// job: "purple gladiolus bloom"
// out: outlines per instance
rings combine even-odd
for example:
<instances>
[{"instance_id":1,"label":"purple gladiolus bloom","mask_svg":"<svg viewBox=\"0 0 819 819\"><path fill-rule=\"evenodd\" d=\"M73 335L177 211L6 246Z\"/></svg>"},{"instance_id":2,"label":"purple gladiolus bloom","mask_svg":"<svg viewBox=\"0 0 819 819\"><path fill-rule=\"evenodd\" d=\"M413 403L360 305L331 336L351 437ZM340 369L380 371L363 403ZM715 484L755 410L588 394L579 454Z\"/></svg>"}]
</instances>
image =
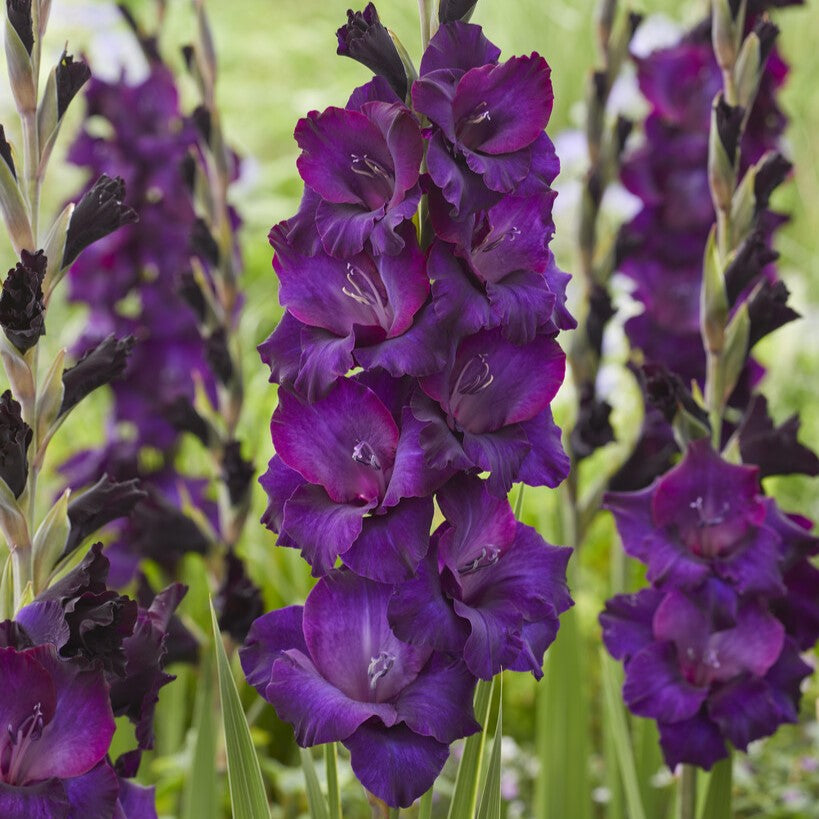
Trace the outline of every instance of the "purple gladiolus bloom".
<instances>
[{"instance_id":1,"label":"purple gladiolus bloom","mask_svg":"<svg viewBox=\"0 0 819 819\"><path fill-rule=\"evenodd\" d=\"M410 643L462 655L472 675L488 680L504 669L532 672L539 679L542 675L543 654L558 633L558 616L573 605L566 584L566 566L572 550L549 546L534 529L517 522L508 501L490 496L485 483L476 478L456 477L446 484L436 496L447 520L433 536L433 545L415 578L397 587L389 606L389 621L396 635Z\"/></svg>"},{"instance_id":2,"label":"purple gladiolus bloom","mask_svg":"<svg viewBox=\"0 0 819 819\"><path fill-rule=\"evenodd\" d=\"M357 365L370 369L380 365L394 375L426 375L444 366L446 356L444 331L428 303L430 287L422 254L412 225L408 222L395 231L404 241L404 248L395 255L372 256L364 252L346 259L329 256L320 247L311 255L305 255L288 240L290 221L273 227L269 238L276 251L274 266L280 281L280 299L287 312L275 331L259 348L262 357L271 367L272 379L291 388L311 401L324 396L336 380Z\"/></svg>"},{"instance_id":3,"label":"purple gladiolus bloom","mask_svg":"<svg viewBox=\"0 0 819 819\"><path fill-rule=\"evenodd\" d=\"M480 26L457 22L441 26L432 39L421 63L419 79L413 84L412 95L414 107L436 125L430 137L427 159L430 176L458 215L490 206L503 194L511 193L528 175L533 165L533 153L551 114L553 99L549 65L538 55L514 57L502 64L497 64L498 50L484 38Z\"/></svg>"},{"instance_id":4,"label":"purple gladiolus bloom","mask_svg":"<svg viewBox=\"0 0 819 819\"><path fill-rule=\"evenodd\" d=\"M84 816L113 816L118 794L116 774L104 761L115 727L106 683L99 669L83 669L73 663L59 659L53 646L43 645L18 651L12 647L0 648L0 674L4 689L0 718L3 730L0 740L0 815L16 819L39 816L57 819Z\"/></svg>"},{"instance_id":5,"label":"purple gladiolus bloom","mask_svg":"<svg viewBox=\"0 0 819 819\"><path fill-rule=\"evenodd\" d=\"M450 742L480 730L471 710L475 681L462 663L435 653L430 649L401 642L390 629L386 613L393 588L359 577L344 568L322 578L302 606L293 606L264 615L255 621L240 655L247 679L276 709L280 717L293 725L298 743L303 747L340 740L350 750L353 769L365 788L392 806L406 807L430 788L446 761Z\"/></svg>"},{"instance_id":6,"label":"purple gladiolus bloom","mask_svg":"<svg viewBox=\"0 0 819 819\"><path fill-rule=\"evenodd\" d=\"M415 214L420 200L419 176L423 152L423 143L419 124L411 112L400 102L364 102L358 110L330 108L321 113L313 111L296 126L295 137L302 151L298 164L300 174L314 196L302 204L315 212L315 226L327 254L348 259L361 252L368 240L375 254L398 254L406 243L395 229Z\"/></svg>"},{"instance_id":7,"label":"purple gladiolus bloom","mask_svg":"<svg viewBox=\"0 0 819 819\"><path fill-rule=\"evenodd\" d=\"M781 723L797 721L800 682L811 670L800 658L796 643L786 636L783 626L760 599L742 599L720 581L709 580L695 592L644 590L634 595L621 595L610 600L600 617L605 645L613 656L625 662L626 677L623 692L627 706L637 715L657 719L663 751L668 764L691 763L707 769L727 754L725 740L744 750L751 741L772 734Z\"/></svg>"},{"instance_id":8,"label":"purple gladiolus bloom","mask_svg":"<svg viewBox=\"0 0 819 819\"><path fill-rule=\"evenodd\" d=\"M499 329L480 332L461 341L448 367L440 373L420 380L421 392L413 395L412 412L423 425L420 440L430 467L491 472L488 488L495 495L504 496L516 479L531 485L557 486L568 474L569 463L560 443L560 431L553 421L549 405L563 380L566 356L552 337L538 336L530 343L518 346L505 339Z\"/></svg>"},{"instance_id":9,"label":"purple gladiolus bloom","mask_svg":"<svg viewBox=\"0 0 819 819\"><path fill-rule=\"evenodd\" d=\"M608 493L604 505L614 513L625 551L648 566L648 580L662 588L693 589L713 574L731 584L742 594L759 593L777 597L784 592L780 565L783 557L783 538L769 522L766 501L760 494L757 468L729 464L714 453L706 439L700 439L690 444L682 462L646 489L636 493Z\"/></svg>"},{"instance_id":10,"label":"purple gladiolus bloom","mask_svg":"<svg viewBox=\"0 0 819 819\"><path fill-rule=\"evenodd\" d=\"M399 582L410 577L427 550L433 509L430 495L452 472L425 465L419 440L421 425L407 408L391 411L391 400L374 380L341 379L326 397L311 405L283 390L270 425L277 456L272 459L267 473L260 479L271 500L264 521L269 528L280 533L280 545L299 547L317 577L329 571L339 556L359 574L383 582ZM394 539L392 532L396 526L403 530L401 540Z\"/></svg>"}]
</instances>

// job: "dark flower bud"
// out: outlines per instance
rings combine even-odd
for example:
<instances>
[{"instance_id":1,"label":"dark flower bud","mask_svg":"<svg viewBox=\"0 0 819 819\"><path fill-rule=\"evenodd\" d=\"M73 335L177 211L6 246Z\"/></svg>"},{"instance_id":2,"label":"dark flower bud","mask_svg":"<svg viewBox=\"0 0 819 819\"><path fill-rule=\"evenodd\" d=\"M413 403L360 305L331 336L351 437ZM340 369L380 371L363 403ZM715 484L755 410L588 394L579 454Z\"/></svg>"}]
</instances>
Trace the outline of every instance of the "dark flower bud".
<instances>
[{"instance_id":1,"label":"dark flower bud","mask_svg":"<svg viewBox=\"0 0 819 819\"><path fill-rule=\"evenodd\" d=\"M640 436L632 454L626 462L615 474L609 482L609 488L613 491L623 491L628 492L640 490L651 484L654 479L668 471L672 465L678 449L672 429L660 412L650 407L647 409Z\"/></svg>"},{"instance_id":2,"label":"dark flower bud","mask_svg":"<svg viewBox=\"0 0 819 819\"><path fill-rule=\"evenodd\" d=\"M607 323L616 313L608 290L597 284L593 284L589 296L589 311L586 321L586 330L590 345L598 357L601 353L604 330Z\"/></svg>"},{"instance_id":3,"label":"dark flower bud","mask_svg":"<svg viewBox=\"0 0 819 819\"><path fill-rule=\"evenodd\" d=\"M180 174L185 188L189 193L193 193L195 187L197 164L195 157L190 151L183 159L180 164Z\"/></svg>"},{"instance_id":4,"label":"dark flower bud","mask_svg":"<svg viewBox=\"0 0 819 819\"><path fill-rule=\"evenodd\" d=\"M721 94L715 106L716 125L720 141L732 166L736 160L737 151L742 130L742 124L745 112L741 106L730 106Z\"/></svg>"},{"instance_id":5,"label":"dark flower bud","mask_svg":"<svg viewBox=\"0 0 819 819\"><path fill-rule=\"evenodd\" d=\"M766 281L755 294L748 304L748 310L750 322L750 329L748 350L752 349L762 338L788 323L800 318L800 314L791 308L787 303L789 292L785 284L781 280L774 283Z\"/></svg>"},{"instance_id":6,"label":"dark flower bud","mask_svg":"<svg viewBox=\"0 0 819 819\"><path fill-rule=\"evenodd\" d=\"M148 488L148 498L137 504L130 517L128 524L128 538L133 549L137 554L154 560L164 567L173 568L183 555L190 552L204 554L210 545L209 541L194 521L157 492Z\"/></svg>"},{"instance_id":7,"label":"dark flower bud","mask_svg":"<svg viewBox=\"0 0 819 819\"><path fill-rule=\"evenodd\" d=\"M672 423L680 407L703 423L707 420L707 414L694 400L691 394L680 377L661 364L651 363L641 367L638 372L638 378L645 397L646 404L660 412L667 422Z\"/></svg>"},{"instance_id":8,"label":"dark flower bud","mask_svg":"<svg viewBox=\"0 0 819 819\"><path fill-rule=\"evenodd\" d=\"M212 120L210 111L203 105L198 105L191 114L191 121L205 144L209 146L211 142L212 128Z\"/></svg>"},{"instance_id":9,"label":"dark flower bud","mask_svg":"<svg viewBox=\"0 0 819 819\"><path fill-rule=\"evenodd\" d=\"M183 60L188 71L191 71L194 63L195 52L194 47L190 44L185 44L181 49Z\"/></svg>"},{"instance_id":10,"label":"dark flower bud","mask_svg":"<svg viewBox=\"0 0 819 819\"><path fill-rule=\"evenodd\" d=\"M83 196L74 209L68 228L62 266L66 267L72 263L83 249L126 224L137 222L138 216L134 210L123 203L125 192L125 184L121 177L112 178L103 174Z\"/></svg>"},{"instance_id":11,"label":"dark flower bud","mask_svg":"<svg viewBox=\"0 0 819 819\"><path fill-rule=\"evenodd\" d=\"M222 461L222 478L227 486L231 504L237 506L244 498L249 488L255 472L253 463L241 457L241 444L234 439L225 445Z\"/></svg>"},{"instance_id":12,"label":"dark flower bud","mask_svg":"<svg viewBox=\"0 0 819 819\"><path fill-rule=\"evenodd\" d=\"M634 128L634 121L620 115L618 115L615 125L615 146L616 154L619 158L625 147L626 143Z\"/></svg>"},{"instance_id":13,"label":"dark flower bud","mask_svg":"<svg viewBox=\"0 0 819 819\"><path fill-rule=\"evenodd\" d=\"M7 620L0 623L0 648L11 648L19 650L31 647L33 644L22 625L12 620Z\"/></svg>"},{"instance_id":14,"label":"dark flower bud","mask_svg":"<svg viewBox=\"0 0 819 819\"><path fill-rule=\"evenodd\" d=\"M351 58L361 63L375 74L385 78L401 100L406 98L408 87L407 74L395 44L386 28L381 24L377 11L373 3L368 3L363 12L347 11L348 22L337 30L338 45L337 54Z\"/></svg>"},{"instance_id":15,"label":"dark flower bud","mask_svg":"<svg viewBox=\"0 0 819 819\"><path fill-rule=\"evenodd\" d=\"M205 354L210 367L221 383L227 384L231 381L233 374L233 364L231 355L227 345L227 337L223 328L219 328L211 333L205 340Z\"/></svg>"},{"instance_id":16,"label":"dark flower bud","mask_svg":"<svg viewBox=\"0 0 819 819\"><path fill-rule=\"evenodd\" d=\"M243 561L231 551L226 557L227 572L214 600L215 607L218 613L218 621L221 630L228 633L238 643L243 643L254 620L263 614L265 609L260 590L247 575Z\"/></svg>"},{"instance_id":17,"label":"dark flower bud","mask_svg":"<svg viewBox=\"0 0 819 819\"><path fill-rule=\"evenodd\" d=\"M108 523L116 519L128 516L139 501L147 497L147 493L141 490L137 479L121 482L112 481L106 473L100 480L68 505L68 514L70 529L63 556L70 554L90 535Z\"/></svg>"},{"instance_id":18,"label":"dark flower bud","mask_svg":"<svg viewBox=\"0 0 819 819\"><path fill-rule=\"evenodd\" d=\"M94 390L122 376L125 370L134 345L134 338L130 336L119 340L112 333L93 348L87 351L73 367L67 369L63 374L64 396L60 411L61 415L67 412Z\"/></svg>"},{"instance_id":19,"label":"dark flower bud","mask_svg":"<svg viewBox=\"0 0 819 819\"><path fill-rule=\"evenodd\" d=\"M614 440L614 433L610 423L610 416L612 408L607 402L599 400L595 395L593 386L585 383L581 391L578 415L574 428L571 434L571 446L575 457L579 460L589 456L596 450L606 445Z\"/></svg>"},{"instance_id":20,"label":"dark flower bud","mask_svg":"<svg viewBox=\"0 0 819 819\"><path fill-rule=\"evenodd\" d=\"M729 304L733 305L746 287L757 280L766 266L776 260L779 254L768 246L763 230L754 230L741 244L736 255L726 268L725 275L726 292L729 300Z\"/></svg>"},{"instance_id":21,"label":"dark flower bud","mask_svg":"<svg viewBox=\"0 0 819 819\"><path fill-rule=\"evenodd\" d=\"M86 662L99 662L105 670L118 676L124 676L126 664L123 641L132 634L137 618L137 602L107 588L109 561L102 553L102 543L96 543L89 551L82 563L57 583L38 595L31 607L31 612L24 622L34 637L31 623L37 621L37 603L53 601L60 602L67 631L62 645L58 646L60 655L66 658L77 658Z\"/></svg>"},{"instance_id":22,"label":"dark flower bud","mask_svg":"<svg viewBox=\"0 0 819 819\"><path fill-rule=\"evenodd\" d=\"M117 7L124 20L135 36L149 62L155 64L162 64L162 59L158 47L157 38L146 33L126 5L119 3Z\"/></svg>"},{"instance_id":23,"label":"dark flower bud","mask_svg":"<svg viewBox=\"0 0 819 819\"><path fill-rule=\"evenodd\" d=\"M799 415L793 415L777 428L768 414L767 399L761 395L755 395L738 431L740 452L744 463L758 466L760 479L771 475L802 474L814 477L819 475L819 457L810 449L797 441L800 424Z\"/></svg>"},{"instance_id":24,"label":"dark flower bud","mask_svg":"<svg viewBox=\"0 0 819 819\"><path fill-rule=\"evenodd\" d=\"M22 353L36 345L40 337L45 334L45 322L42 285L47 264L47 260L42 249L35 254L31 254L24 250L21 254L21 262L8 272L0 294L0 324L10 342Z\"/></svg>"},{"instance_id":25,"label":"dark flower bud","mask_svg":"<svg viewBox=\"0 0 819 819\"><path fill-rule=\"evenodd\" d=\"M199 653L199 642L192 632L186 627L180 617L175 613L169 618L165 640L165 663L169 665L177 662L194 664L198 661ZM140 608L148 610L157 596L153 590L144 574L139 573L137 580L137 590L136 595Z\"/></svg>"},{"instance_id":26,"label":"dark flower bud","mask_svg":"<svg viewBox=\"0 0 819 819\"><path fill-rule=\"evenodd\" d=\"M160 689L176 677L163 671L168 659L167 650L168 631L175 611L187 591L187 587L178 583L169 586L156 596L147 610L140 608L133 634L125 640L123 646L126 659L126 671L122 677L109 677L112 710L115 716L127 716L135 726L135 733L139 749L148 750L154 746L153 720ZM138 763L138 755L132 755L133 767Z\"/></svg>"},{"instance_id":27,"label":"dark flower bud","mask_svg":"<svg viewBox=\"0 0 819 819\"><path fill-rule=\"evenodd\" d=\"M34 42L32 16L32 0L6 0L8 20L20 39L28 54L31 55Z\"/></svg>"},{"instance_id":28,"label":"dark flower bud","mask_svg":"<svg viewBox=\"0 0 819 819\"><path fill-rule=\"evenodd\" d=\"M13 159L11 146L6 139L4 128L1 124L0 127L0 157L5 162L14 178L17 179L16 170Z\"/></svg>"},{"instance_id":29,"label":"dark flower bud","mask_svg":"<svg viewBox=\"0 0 819 819\"><path fill-rule=\"evenodd\" d=\"M754 192L757 213L767 208L773 191L785 180L792 168L792 163L778 152L767 156L757 171L754 181Z\"/></svg>"},{"instance_id":30,"label":"dark flower bud","mask_svg":"<svg viewBox=\"0 0 819 819\"><path fill-rule=\"evenodd\" d=\"M760 40L760 66L764 66L773 48L776 39L779 33L779 28L772 22L769 19L759 18L754 27L754 32Z\"/></svg>"},{"instance_id":31,"label":"dark flower bud","mask_svg":"<svg viewBox=\"0 0 819 819\"><path fill-rule=\"evenodd\" d=\"M25 488L28 472L27 451L32 439L32 429L22 420L20 404L12 397L10 390L6 390L0 397L0 476L15 496L19 497Z\"/></svg>"},{"instance_id":32,"label":"dark flower bud","mask_svg":"<svg viewBox=\"0 0 819 819\"><path fill-rule=\"evenodd\" d=\"M80 60L75 62L73 57L64 51L56 68L57 106L58 119L62 119L70 103L78 92L91 76L90 70L86 63Z\"/></svg>"},{"instance_id":33,"label":"dark flower bud","mask_svg":"<svg viewBox=\"0 0 819 819\"><path fill-rule=\"evenodd\" d=\"M472 15L477 4L477 0L440 0L439 7L439 23L443 25L445 23L461 21L468 22Z\"/></svg>"},{"instance_id":34,"label":"dark flower bud","mask_svg":"<svg viewBox=\"0 0 819 819\"><path fill-rule=\"evenodd\" d=\"M178 292L183 301L193 310L199 322L203 322L207 314L207 303L200 287L192 271L187 271L181 274L178 288Z\"/></svg>"},{"instance_id":35,"label":"dark flower bud","mask_svg":"<svg viewBox=\"0 0 819 819\"><path fill-rule=\"evenodd\" d=\"M219 248L206 222L201 217L197 217L192 228L190 239L190 245L191 251L213 267L217 266L219 262Z\"/></svg>"},{"instance_id":36,"label":"dark flower bud","mask_svg":"<svg viewBox=\"0 0 819 819\"><path fill-rule=\"evenodd\" d=\"M192 434L207 446L210 440L210 430L206 421L196 410L189 399L184 396L178 396L164 408L163 414L170 424L179 432L188 432Z\"/></svg>"}]
</instances>

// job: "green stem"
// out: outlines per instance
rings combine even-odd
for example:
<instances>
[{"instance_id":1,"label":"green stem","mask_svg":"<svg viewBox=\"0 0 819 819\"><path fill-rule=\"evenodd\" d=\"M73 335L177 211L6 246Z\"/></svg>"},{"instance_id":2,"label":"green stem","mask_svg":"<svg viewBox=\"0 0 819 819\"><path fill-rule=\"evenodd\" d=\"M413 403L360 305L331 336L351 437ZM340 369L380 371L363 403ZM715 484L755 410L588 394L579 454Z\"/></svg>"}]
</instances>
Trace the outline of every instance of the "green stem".
<instances>
[{"instance_id":1,"label":"green stem","mask_svg":"<svg viewBox=\"0 0 819 819\"><path fill-rule=\"evenodd\" d=\"M33 240L36 246L38 239L39 205L40 193L39 156L39 142L36 119L36 111L25 111L22 116L22 126L24 141L24 161L25 189L29 210L29 214ZM34 251L37 247L29 249Z\"/></svg>"},{"instance_id":2,"label":"green stem","mask_svg":"<svg viewBox=\"0 0 819 819\"><path fill-rule=\"evenodd\" d=\"M430 39L431 25L431 12L432 0L418 0L421 38L422 46L422 50L426 50L428 44Z\"/></svg>"},{"instance_id":3,"label":"green stem","mask_svg":"<svg viewBox=\"0 0 819 819\"><path fill-rule=\"evenodd\" d=\"M337 747L335 743L328 743L324 745L324 755L326 772L328 796L329 810L330 819L341 819L342 815L341 802L338 779L337 762Z\"/></svg>"},{"instance_id":4,"label":"green stem","mask_svg":"<svg viewBox=\"0 0 819 819\"><path fill-rule=\"evenodd\" d=\"M693 766L685 763L682 767L681 777L679 783L679 819L696 819L697 797L697 769Z\"/></svg>"},{"instance_id":5,"label":"green stem","mask_svg":"<svg viewBox=\"0 0 819 819\"><path fill-rule=\"evenodd\" d=\"M433 794L433 790L432 788L424 794L420 801L419 808L418 819L431 819L432 815Z\"/></svg>"}]
</instances>

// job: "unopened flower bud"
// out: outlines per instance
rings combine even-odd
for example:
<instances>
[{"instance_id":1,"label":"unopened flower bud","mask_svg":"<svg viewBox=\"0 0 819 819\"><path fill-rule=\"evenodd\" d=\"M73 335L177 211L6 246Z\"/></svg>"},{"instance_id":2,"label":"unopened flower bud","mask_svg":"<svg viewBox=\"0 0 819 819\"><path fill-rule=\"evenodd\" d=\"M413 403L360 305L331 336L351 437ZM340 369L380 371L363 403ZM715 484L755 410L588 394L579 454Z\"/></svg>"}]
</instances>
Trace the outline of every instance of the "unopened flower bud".
<instances>
[{"instance_id":1,"label":"unopened flower bud","mask_svg":"<svg viewBox=\"0 0 819 819\"><path fill-rule=\"evenodd\" d=\"M67 412L94 390L122 376L134 345L134 337L117 339L112 333L96 346L85 353L75 366L68 369L63 373L64 395L59 415Z\"/></svg>"},{"instance_id":2,"label":"unopened flower bud","mask_svg":"<svg viewBox=\"0 0 819 819\"><path fill-rule=\"evenodd\" d=\"M405 99L408 91L408 80L405 68L395 44L387 29L382 25L373 2L368 4L362 12L347 11L348 22L337 30L338 45L337 54L347 56L363 64L377 75L383 76L389 83L400 99Z\"/></svg>"},{"instance_id":3,"label":"unopened flower bud","mask_svg":"<svg viewBox=\"0 0 819 819\"><path fill-rule=\"evenodd\" d=\"M750 330L748 340L748 349L752 349L759 340L788 323L800 318L800 314L791 308L787 303L789 292L784 282L780 280L773 283L766 281L755 294L748 304L748 313L750 321Z\"/></svg>"},{"instance_id":4,"label":"unopened flower bud","mask_svg":"<svg viewBox=\"0 0 819 819\"><path fill-rule=\"evenodd\" d=\"M28 54L31 55L33 47L34 41L32 18L32 0L6 0L7 12L9 22L19 37Z\"/></svg>"},{"instance_id":5,"label":"unopened flower bud","mask_svg":"<svg viewBox=\"0 0 819 819\"><path fill-rule=\"evenodd\" d=\"M770 197L775 189L785 180L792 169L792 163L781 154L777 152L772 152L765 156L762 162L758 165L754 179L754 194L757 214L768 207Z\"/></svg>"},{"instance_id":6,"label":"unopened flower bud","mask_svg":"<svg viewBox=\"0 0 819 819\"><path fill-rule=\"evenodd\" d=\"M13 397L10 390L6 390L0 397L0 477L17 498L21 495L25 487L28 474L27 452L32 439L32 430L22 419L20 404Z\"/></svg>"},{"instance_id":7,"label":"unopened flower bud","mask_svg":"<svg viewBox=\"0 0 819 819\"><path fill-rule=\"evenodd\" d=\"M41 336L45 334L45 322L42 284L46 269L47 261L42 250L33 255L24 250L21 255L21 261L9 272L3 284L0 296L0 323L8 339L23 354L36 344Z\"/></svg>"},{"instance_id":8,"label":"unopened flower bud","mask_svg":"<svg viewBox=\"0 0 819 819\"><path fill-rule=\"evenodd\" d=\"M57 108L57 114L58 120L62 119L69 105L78 92L91 76L90 68L82 61L75 61L73 57L64 51L56 68Z\"/></svg>"},{"instance_id":9,"label":"unopened flower bud","mask_svg":"<svg viewBox=\"0 0 819 819\"><path fill-rule=\"evenodd\" d=\"M476 7L478 0L440 0L438 15L440 24L459 21L468 22L470 19Z\"/></svg>"},{"instance_id":10,"label":"unopened flower bud","mask_svg":"<svg viewBox=\"0 0 819 819\"><path fill-rule=\"evenodd\" d=\"M234 439L225 445L222 461L222 477L227 487L231 503L235 506L242 502L249 488L255 471L252 462L244 459L241 454L241 444Z\"/></svg>"}]
</instances>

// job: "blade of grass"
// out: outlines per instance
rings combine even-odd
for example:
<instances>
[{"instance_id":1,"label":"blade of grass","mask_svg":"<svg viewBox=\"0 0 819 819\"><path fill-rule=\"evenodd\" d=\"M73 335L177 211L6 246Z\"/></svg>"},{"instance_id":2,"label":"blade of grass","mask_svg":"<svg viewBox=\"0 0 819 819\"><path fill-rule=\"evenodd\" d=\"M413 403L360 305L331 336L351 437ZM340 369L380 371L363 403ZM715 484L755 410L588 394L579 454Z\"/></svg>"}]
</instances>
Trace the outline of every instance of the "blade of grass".
<instances>
[{"instance_id":1,"label":"blade of grass","mask_svg":"<svg viewBox=\"0 0 819 819\"><path fill-rule=\"evenodd\" d=\"M600 653L605 717L608 723L615 749L628 815L632 819L647 819L642 802L635 765L631 739L620 695L619 668L602 649Z\"/></svg>"},{"instance_id":2,"label":"blade of grass","mask_svg":"<svg viewBox=\"0 0 819 819\"><path fill-rule=\"evenodd\" d=\"M457 772L455 786L447 819L474 819L477 802L477 798L486 739L486 725L491 695L495 682L481 681L477 684L474 707L476 719L483 727L482 731L469 737L465 742L463 755Z\"/></svg>"},{"instance_id":3,"label":"blade of grass","mask_svg":"<svg viewBox=\"0 0 819 819\"><path fill-rule=\"evenodd\" d=\"M502 739L502 675L497 676L497 695L498 699L493 741L485 784L482 793L480 808L478 814L478 819L501 819L502 798L501 793L501 761Z\"/></svg>"},{"instance_id":4,"label":"blade of grass","mask_svg":"<svg viewBox=\"0 0 819 819\"><path fill-rule=\"evenodd\" d=\"M211 616L225 738L229 788L233 815L245 819L269 819L270 814L260 766L222 640L215 611L211 602Z\"/></svg>"},{"instance_id":5,"label":"blade of grass","mask_svg":"<svg viewBox=\"0 0 819 819\"><path fill-rule=\"evenodd\" d=\"M209 652L202 657L195 705L193 726L195 735L190 775L186 780L180 819L217 819L217 775L215 763L216 757L216 734L214 720L215 712L213 696L213 671L212 658Z\"/></svg>"},{"instance_id":6,"label":"blade of grass","mask_svg":"<svg viewBox=\"0 0 819 819\"><path fill-rule=\"evenodd\" d=\"M725 759L718 762L712 769L704 806L699 819L729 819L732 815L732 770L733 762L732 755L729 751L729 756Z\"/></svg>"},{"instance_id":7,"label":"blade of grass","mask_svg":"<svg viewBox=\"0 0 819 819\"><path fill-rule=\"evenodd\" d=\"M418 819L431 819L432 815L433 794L433 790L432 788L420 799Z\"/></svg>"},{"instance_id":8,"label":"blade of grass","mask_svg":"<svg viewBox=\"0 0 819 819\"><path fill-rule=\"evenodd\" d=\"M311 751L308 749L300 748L300 756L305 779L307 797L310 814L311 819L329 819L329 814L325 798L319 783Z\"/></svg>"},{"instance_id":9,"label":"blade of grass","mask_svg":"<svg viewBox=\"0 0 819 819\"><path fill-rule=\"evenodd\" d=\"M329 743L324 746L324 754L327 782L329 813L330 819L341 819L342 815L341 803L338 780L337 757L337 747L336 743Z\"/></svg>"}]
</instances>

